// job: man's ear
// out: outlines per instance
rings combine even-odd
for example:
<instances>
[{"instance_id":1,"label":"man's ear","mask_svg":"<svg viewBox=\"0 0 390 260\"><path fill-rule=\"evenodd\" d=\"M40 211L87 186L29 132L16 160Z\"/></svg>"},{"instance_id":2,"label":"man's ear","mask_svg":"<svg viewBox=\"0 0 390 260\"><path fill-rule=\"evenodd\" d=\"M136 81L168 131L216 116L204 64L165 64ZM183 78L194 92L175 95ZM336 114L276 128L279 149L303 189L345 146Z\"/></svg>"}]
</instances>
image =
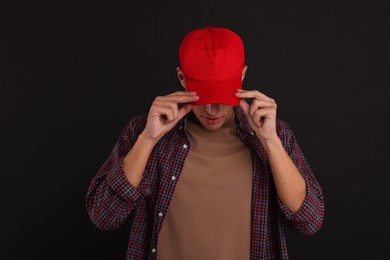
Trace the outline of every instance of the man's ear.
<instances>
[{"instance_id":1,"label":"man's ear","mask_svg":"<svg viewBox=\"0 0 390 260\"><path fill-rule=\"evenodd\" d=\"M185 78L184 74L183 73L180 68L181 67L177 67L176 69L178 78L182 86L182 87L186 89Z\"/></svg>"},{"instance_id":2,"label":"man's ear","mask_svg":"<svg viewBox=\"0 0 390 260\"><path fill-rule=\"evenodd\" d=\"M245 77L248 66L245 65L242 71L242 82Z\"/></svg>"}]
</instances>

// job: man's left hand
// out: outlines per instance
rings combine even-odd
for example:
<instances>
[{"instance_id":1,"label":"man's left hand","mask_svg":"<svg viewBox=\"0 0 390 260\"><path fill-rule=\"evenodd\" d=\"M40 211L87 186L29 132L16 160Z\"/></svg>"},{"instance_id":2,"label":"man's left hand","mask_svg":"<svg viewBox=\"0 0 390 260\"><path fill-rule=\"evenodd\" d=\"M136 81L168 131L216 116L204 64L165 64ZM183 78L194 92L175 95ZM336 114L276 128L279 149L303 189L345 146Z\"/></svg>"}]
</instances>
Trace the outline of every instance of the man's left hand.
<instances>
[{"instance_id":1,"label":"man's left hand","mask_svg":"<svg viewBox=\"0 0 390 260\"><path fill-rule=\"evenodd\" d=\"M276 112L277 106L275 100L271 98L256 90L249 90L237 89L236 97L241 99L239 106L243 109L248 119L249 123L251 127L256 133L261 142L266 141L276 138L278 138L276 130ZM246 102L245 98L253 98L252 104L250 105Z\"/></svg>"}]
</instances>

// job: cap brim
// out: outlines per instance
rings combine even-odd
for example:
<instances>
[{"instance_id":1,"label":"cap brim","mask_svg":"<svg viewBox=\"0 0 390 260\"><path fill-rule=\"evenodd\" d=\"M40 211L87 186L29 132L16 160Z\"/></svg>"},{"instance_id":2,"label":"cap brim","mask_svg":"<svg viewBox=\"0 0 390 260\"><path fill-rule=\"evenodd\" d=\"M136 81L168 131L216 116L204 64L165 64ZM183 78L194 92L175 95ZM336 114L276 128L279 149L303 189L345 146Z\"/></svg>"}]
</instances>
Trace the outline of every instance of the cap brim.
<instances>
[{"instance_id":1,"label":"cap brim","mask_svg":"<svg viewBox=\"0 0 390 260\"><path fill-rule=\"evenodd\" d=\"M242 89L242 81L241 77L236 77L238 78L232 80L226 81L199 81L186 78L186 90L196 92L199 97L198 101L194 102L193 105L198 106L208 104L225 104L229 105L236 106L240 103L240 99L235 96L236 89Z\"/></svg>"}]
</instances>

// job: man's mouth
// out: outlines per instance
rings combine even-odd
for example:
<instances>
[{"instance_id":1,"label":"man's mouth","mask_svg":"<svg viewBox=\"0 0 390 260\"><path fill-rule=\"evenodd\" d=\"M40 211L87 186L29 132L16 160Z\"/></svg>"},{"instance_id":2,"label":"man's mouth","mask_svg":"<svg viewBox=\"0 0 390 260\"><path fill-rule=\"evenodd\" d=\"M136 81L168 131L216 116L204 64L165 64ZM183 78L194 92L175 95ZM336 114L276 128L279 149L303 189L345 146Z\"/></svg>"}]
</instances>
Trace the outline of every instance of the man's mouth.
<instances>
[{"instance_id":1,"label":"man's mouth","mask_svg":"<svg viewBox=\"0 0 390 260\"><path fill-rule=\"evenodd\" d=\"M222 118L220 117L204 117L208 123L212 123L210 124L216 123Z\"/></svg>"}]
</instances>

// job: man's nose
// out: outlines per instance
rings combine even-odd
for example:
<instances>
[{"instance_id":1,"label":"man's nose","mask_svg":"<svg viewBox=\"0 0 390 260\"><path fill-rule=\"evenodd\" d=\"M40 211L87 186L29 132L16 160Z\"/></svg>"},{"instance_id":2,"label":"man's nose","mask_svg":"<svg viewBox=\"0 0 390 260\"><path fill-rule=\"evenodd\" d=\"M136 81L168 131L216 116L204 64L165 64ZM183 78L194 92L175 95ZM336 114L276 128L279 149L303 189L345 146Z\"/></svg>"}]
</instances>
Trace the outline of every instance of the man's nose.
<instances>
[{"instance_id":1,"label":"man's nose","mask_svg":"<svg viewBox=\"0 0 390 260\"><path fill-rule=\"evenodd\" d=\"M206 104L205 107L206 112L210 115L214 115L218 113L219 107L219 105L217 104Z\"/></svg>"}]
</instances>

